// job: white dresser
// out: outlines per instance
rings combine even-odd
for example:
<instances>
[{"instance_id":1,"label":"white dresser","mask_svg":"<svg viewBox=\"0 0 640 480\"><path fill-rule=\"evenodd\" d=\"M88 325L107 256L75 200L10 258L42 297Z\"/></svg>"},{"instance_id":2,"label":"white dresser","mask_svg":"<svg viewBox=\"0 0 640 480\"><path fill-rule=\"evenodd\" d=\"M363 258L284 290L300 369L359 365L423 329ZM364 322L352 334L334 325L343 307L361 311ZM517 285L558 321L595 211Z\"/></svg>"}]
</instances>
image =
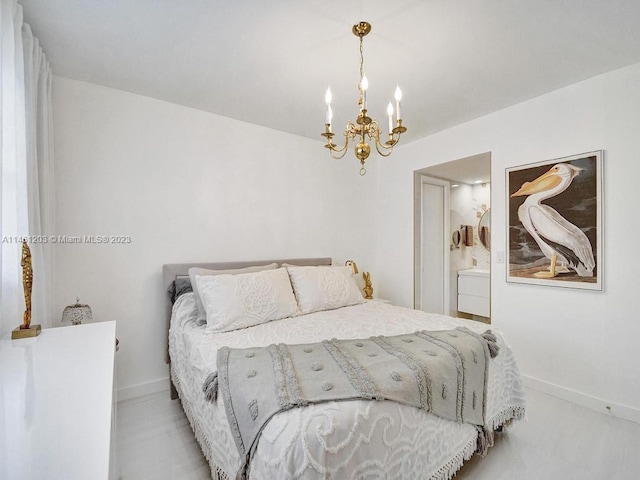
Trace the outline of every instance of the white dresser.
<instances>
[{"instance_id":1,"label":"white dresser","mask_svg":"<svg viewBox=\"0 0 640 480\"><path fill-rule=\"evenodd\" d=\"M38 337L11 341L10 333L0 340L0 478L4 480L108 480L110 473L110 449L112 432L115 338L115 321L56 328L44 329Z\"/></svg>"},{"instance_id":2,"label":"white dresser","mask_svg":"<svg viewBox=\"0 0 640 480\"><path fill-rule=\"evenodd\" d=\"M480 316L485 317L490 317L490 273L488 270L474 269L458 270L458 311Z\"/></svg>"}]
</instances>

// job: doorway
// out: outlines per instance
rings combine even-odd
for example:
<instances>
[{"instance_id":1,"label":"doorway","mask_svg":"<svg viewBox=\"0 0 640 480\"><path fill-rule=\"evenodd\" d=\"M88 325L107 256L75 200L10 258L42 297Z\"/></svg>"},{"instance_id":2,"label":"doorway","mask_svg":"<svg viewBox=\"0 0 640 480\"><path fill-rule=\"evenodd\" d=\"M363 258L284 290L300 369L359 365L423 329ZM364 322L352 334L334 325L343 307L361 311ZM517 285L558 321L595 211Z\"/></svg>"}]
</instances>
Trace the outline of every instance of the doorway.
<instances>
[{"instance_id":1,"label":"doorway","mask_svg":"<svg viewBox=\"0 0 640 480\"><path fill-rule=\"evenodd\" d=\"M414 171L414 308L425 311L490 322L490 270L491 266L490 247L486 241L491 229L486 223L491 217L490 207L491 153L484 153ZM458 297L458 278L460 273L480 275L486 279L485 298ZM470 299L475 306L475 301L486 302L485 308L468 308ZM464 285L468 277L462 277Z\"/></svg>"}]
</instances>

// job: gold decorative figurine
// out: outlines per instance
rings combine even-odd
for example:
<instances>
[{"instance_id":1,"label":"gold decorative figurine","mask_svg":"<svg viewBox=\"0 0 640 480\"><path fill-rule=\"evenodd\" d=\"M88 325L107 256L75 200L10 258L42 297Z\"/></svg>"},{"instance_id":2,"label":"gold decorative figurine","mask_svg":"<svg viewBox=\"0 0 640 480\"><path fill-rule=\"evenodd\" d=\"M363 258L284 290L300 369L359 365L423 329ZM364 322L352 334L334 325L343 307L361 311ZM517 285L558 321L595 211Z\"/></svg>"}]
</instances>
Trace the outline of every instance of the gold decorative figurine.
<instances>
[{"instance_id":1,"label":"gold decorative figurine","mask_svg":"<svg viewBox=\"0 0 640 480\"><path fill-rule=\"evenodd\" d=\"M22 246L21 266L23 270L22 272L25 304L26 308L23 317L23 326L20 328L27 329L30 327L31 319L31 297L33 281L33 275L31 253L26 241L23 241Z\"/></svg>"},{"instance_id":2,"label":"gold decorative figurine","mask_svg":"<svg viewBox=\"0 0 640 480\"><path fill-rule=\"evenodd\" d=\"M25 304L25 311L23 317L23 324L12 331L12 339L34 337L40 334L41 330L41 325L31 325L31 298L33 283L33 272L32 267L31 252L25 240L23 240L22 245L21 263Z\"/></svg>"},{"instance_id":3,"label":"gold decorative figurine","mask_svg":"<svg viewBox=\"0 0 640 480\"><path fill-rule=\"evenodd\" d=\"M370 273L368 272L363 272L363 278L365 282L365 288L364 286L363 291L365 294L365 299L372 299L373 289L372 284L370 278Z\"/></svg>"}]
</instances>

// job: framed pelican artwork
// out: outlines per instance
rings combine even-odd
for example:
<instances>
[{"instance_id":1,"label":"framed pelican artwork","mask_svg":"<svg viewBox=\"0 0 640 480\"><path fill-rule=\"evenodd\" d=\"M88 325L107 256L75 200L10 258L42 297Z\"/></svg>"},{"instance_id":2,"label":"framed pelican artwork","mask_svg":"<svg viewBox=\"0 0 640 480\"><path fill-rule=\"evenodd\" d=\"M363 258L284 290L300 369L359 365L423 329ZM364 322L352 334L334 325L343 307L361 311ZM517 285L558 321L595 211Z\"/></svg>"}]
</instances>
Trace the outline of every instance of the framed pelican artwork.
<instances>
[{"instance_id":1,"label":"framed pelican artwork","mask_svg":"<svg viewBox=\"0 0 640 480\"><path fill-rule=\"evenodd\" d=\"M602 150L515 167L506 169L508 230L507 247L508 268L506 281L511 282L597 290L602 290Z\"/></svg>"}]
</instances>

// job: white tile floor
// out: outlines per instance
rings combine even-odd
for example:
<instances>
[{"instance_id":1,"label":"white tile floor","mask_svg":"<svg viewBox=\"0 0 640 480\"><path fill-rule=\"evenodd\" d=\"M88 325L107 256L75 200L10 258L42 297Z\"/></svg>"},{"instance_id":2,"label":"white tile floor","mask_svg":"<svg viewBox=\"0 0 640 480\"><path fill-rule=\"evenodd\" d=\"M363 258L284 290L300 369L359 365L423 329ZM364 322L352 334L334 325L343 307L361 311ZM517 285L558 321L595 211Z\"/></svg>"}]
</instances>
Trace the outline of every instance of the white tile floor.
<instances>
[{"instance_id":1,"label":"white tile floor","mask_svg":"<svg viewBox=\"0 0 640 480\"><path fill-rule=\"evenodd\" d=\"M476 456L456 475L455 480L569 480L576 479L599 480L603 479L632 480L640 478L640 425L590 410L534 390L527 389L528 421L515 423L496 439L496 444L485 459ZM171 401L167 392L119 402L117 416L117 460L120 480L210 480L209 467L200 450L178 401Z\"/></svg>"},{"instance_id":2,"label":"white tile floor","mask_svg":"<svg viewBox=\"0 0 640 480\"><path fill-rule=\"evenodd\" d=\"M118 478L125 480L201 480L210 479L210 470L178 401L171 401L168 391L119 402L117 409L117 436L116 441Z\"/></svg>"}]
</instances>

